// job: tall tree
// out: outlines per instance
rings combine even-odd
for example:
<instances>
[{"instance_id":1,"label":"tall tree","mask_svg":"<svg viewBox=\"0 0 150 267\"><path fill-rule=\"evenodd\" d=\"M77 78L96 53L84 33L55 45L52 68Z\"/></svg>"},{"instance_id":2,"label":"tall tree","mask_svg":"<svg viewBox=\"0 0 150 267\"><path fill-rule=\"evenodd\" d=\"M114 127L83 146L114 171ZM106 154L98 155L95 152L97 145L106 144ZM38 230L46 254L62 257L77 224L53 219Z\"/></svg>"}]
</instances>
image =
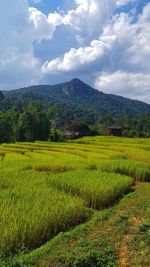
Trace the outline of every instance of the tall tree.
<instances>
[{"instance_id":1,"label":"tall tree","mask_svg":"<svg viewBox=\"0 0 150 267\"><path fill-rule=\"evenodd\" d=\"M18 121L18 125L17 129L18 129L17 137L18 141L28 141L43 140L43 141L48 139L49 133L50 124L46 113L43 109L42 105L38 102L30 102L28 106L26 108L23 113L20 114Z\"/></svg>"}]
</instances>

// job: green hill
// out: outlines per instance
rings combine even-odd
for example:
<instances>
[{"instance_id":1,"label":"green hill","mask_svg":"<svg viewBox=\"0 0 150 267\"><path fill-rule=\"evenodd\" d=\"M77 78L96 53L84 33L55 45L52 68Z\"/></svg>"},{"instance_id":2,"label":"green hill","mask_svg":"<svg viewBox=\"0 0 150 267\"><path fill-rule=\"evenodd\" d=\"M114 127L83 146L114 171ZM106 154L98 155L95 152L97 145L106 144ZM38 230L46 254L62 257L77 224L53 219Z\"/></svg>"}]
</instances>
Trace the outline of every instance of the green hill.
<instances>
[{"instance_id":1,"label":"green hill","mask_svg":"<svg viewBox=\"0 0 150 267\"><path fill-rule=\"evenodd\" d=\"M2 92L5 98L1 100L1 105L0 109L3 110L11 107L15 104L25 105L27 103L31 100L40 100L43 104L46 109L52 104L57 102L62 106L70 107L72 111L78 109L78 111L88 114L92 115L96 121L103 115L123 115L138 114L150 111L150 105L139 101L135 100L128 99L123 97L111 94L106 94L97 90L96 90L78 79L74 79L69 82L64 83L55 85L40 85L23 88L16 90L6 91Z\"/></svg>"}]
</instances>

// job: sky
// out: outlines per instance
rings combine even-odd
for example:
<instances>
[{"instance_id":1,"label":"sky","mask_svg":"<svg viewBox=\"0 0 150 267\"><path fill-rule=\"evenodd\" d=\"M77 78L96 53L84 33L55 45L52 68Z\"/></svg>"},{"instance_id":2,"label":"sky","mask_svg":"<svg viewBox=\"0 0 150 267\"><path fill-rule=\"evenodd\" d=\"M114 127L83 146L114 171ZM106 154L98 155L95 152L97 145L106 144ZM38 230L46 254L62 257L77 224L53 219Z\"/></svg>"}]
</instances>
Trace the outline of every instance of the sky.
<instances>
[{"instance_id":1,"label":"sky","mask_svg":"<svg viewBox=\"0 0 150 267\"><path fill-rule=\"evenodd\" d=\"M150 103L150 0L6 0L0 2L0 90L9 90L32 85L45 84L54 84L70 80L77 77L95 88L106 93L121 95L128 98L135 99Z\"/></svg>"}]
</instances>

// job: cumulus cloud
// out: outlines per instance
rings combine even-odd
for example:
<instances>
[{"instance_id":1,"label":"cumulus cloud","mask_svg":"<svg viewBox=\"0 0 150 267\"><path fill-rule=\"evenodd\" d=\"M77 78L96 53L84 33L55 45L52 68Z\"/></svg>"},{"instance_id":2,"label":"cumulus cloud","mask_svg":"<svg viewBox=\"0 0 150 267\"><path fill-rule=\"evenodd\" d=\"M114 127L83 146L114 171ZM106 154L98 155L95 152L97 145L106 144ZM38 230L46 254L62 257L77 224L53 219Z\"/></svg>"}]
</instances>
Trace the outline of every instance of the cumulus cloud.
<instances>
[{"instance_id":1,"label":"cumulus cloud","mask_svg":"<svg viewBox=\"0 0 150 267\"><path fill-rule=\"evenodd\" d=\"M120 95L129 96L128 89L124 86L122 81L126 81L128 74L129 76L130 85L128 82L128 86L130 93L132 88L132 92L131 97L137 96L140 99L150 101L148 88L147 89L150 66L150 4L147 4L144 8L142 13L135 22L134 17L133 17L125 13L120 13L113 16L107 24L104 24L103 31L98 38L91 41L89 45L78 48L72 48L62 56L50 61L46 61L42 67L42 71L47 74L57 73L59 74L66 73L70 74L76 72L80 77L80 73L85 69L91 69L91 77L96 76L96 80L95 85L102 85L97 87L101 90L111 92L111 82L104 85L103 80L112 79L113 83L117 82L117 78L119 75L118 81L119 87L115 87L120 89ZM136 78L139 82L139 86L136 85ZM142 76L143 78L143 86L142 83ZM106 89L108 84L108 90ZM113 87L112 92L114 92Z\"/></svg>"},{"instance_id":2,"label":"cumulus cloud","mask_svg":"<svg viewBox=\"0 0 150 267\"><path fill-rule=\"evenodd\" d=\"M47 17L41 12L34 8L30 8L25 0L13 0L9 1L2 1L0 4L0 37L1 41L0 50L0 89L7 89L33 84L37 84L43 75L40 68L41 64L39 60L35 57L34 52L34 45L33 45L35 41L40 41L44 39L51 39L55 30L57 23L58 18L54 20L52 16Z\"/></svg>"},{"instance_id":3,"label":"cumulus cloud","mask_svg":"<svg viewBox=\"0 0 150 267\"><path fill-rule=\"evenodd\" d=\"M95 83L95 87L106 92L118 94L132 98L136 98L143 101L150 103L150 39L150 3L143 9L143 13L139 16L139 20L135 23L131 23L131 18L124 14L119 15L112 27L108 30L117 36L119 42L118 43L117 52L113 61L113 70L108 72L100 72L97 76Z\"/></svg>"},{"instance_id":4,"label":"cumulus cloud","mask_svg":"<svg viewBox=\"0 0 150 267\"><path fill-rule=\"evenodd\" d=\"M59 18L59 23L64 25L69 26L74 29L77 33L76 37L79 43L85 46L78 48L80 49L71 48L69 52L65 53L64 56L55 59L49 62L47 61L43 64L42 71L45 73L60 71L69 71L82 68L82 65L87 64L96 60L103 57L106 52L107 54L107 49L108 51L115 41L115 36L111 36L103 35L96 39L92 39L99 36L102 32L104 25L116 7L116 1L114 0L111 1L107 0L75 0L77 7L76 9L70 11L66 14L61 14L61 18ZM90 41L89 45L84 45L89 41ZM54 16L58 15L56 12Z\"/></svg>"},{"instance_id":5,"label":"cumulus cloud","mask_svg":"<svg viewBox=\"0 0 150 267\"><path fill-rule=\"evenodd\" d=\"M95 88L102 90L103 90L107 93L111 93L119 95L123 95L129 98L135 99L136 98L142 101L148 102L149 99L150 101L150 74L140 73L130 73L119 71L117 71L113 73L103 73L98 77L97 78L95 82Z\"/></svg>"},{"instance_id":6,"label":"cumulus cloud","mask_svg":"<svg viewBox=\"0 0 150 267\"><path fill-rule=\"evenodd\" d=\"M75 31L77 41L81 44L85 44L89 41L93 41L94 37L98 37L102 31L105 23L110 17L117 6L116 1L117 0L74 0L76 5L76 8L68 11L66 14L62 10L59 14L58 12L52 13L49 14L49 23L51 18L52 19L59 25L69 26L71 28Z\"/></svg>"},{"instance_id":7,"label":"cumulus cloud","mask_svg":"<svg viewBox=\"0 0 150 267\"><path fill-rule=\"evenodd\" d=\"M29 19L32 24L33 28L32 27L33 34L33 38L40 41L44 39L50 39L52 38L58 24L59 26L61 19L61 15L60 15L57 13L50 13L48 16L48 17L42 13L42 12L35 8L31 7L29 9Z\"/></svg>"},{"instance_id":8,"label":"cumulus cloud","mask_svg":"<svg viewBox=\"0 0 150 267\"><path fill-rule=\"evenodd\" d=\"M1 41L0 50L0 89L8 89L17 85L25 85L29 82L26 81L32 82L40 73L38 64L38 60L35 59L33 54L31 37L30 32L30 26L28 22L28 6L26 1L17 0L9 1L9 6L7 1L3 1L0 5L0 37Z\"/></svg>"},{"instance_id":9,"label":"cumulus cloud","mask_svg":"<svg viewBox=\"0 0 150 267\"><path fill-rule=\"evenodd\" d=\"M75 0L77 6L78 7L74 10L69 11L67 15L65 15L62 22L66 25L70 26L79 32L81 38L82 35L83 40L95 36L101 32L103 28L105 22L111 15L116 6L116 1L114 0Z\"/></svg>"},{"instance_id":10,"label":"cumulus cloud","mask_svg":"<svg viewBox=\"0 0 150 267\"><path fill-rule=\"evenodd\" d=\"M138 4L138 0L74 0L75 7L67 12L59 11L46 15L36 8L29 7L26 0L9 0L9 6L7 1L0 2L0 37L1 41L0 52L0 89L4 89L38 83L44 81L59 80L59 77L64 77L64 80L74 76L83 77L89 82L105 92L121 94L128 97L137 98L141 100L150 101L148 88L150 71L150 3L145 5L141 14L135 16L134 12L123 13L120 7L134 2ZM45 54L42 59L36 50L37 45L39 51ZM35 3L41 0L34 0Z\"/></svg>"},{"instance_id":11,"label":"cumulus cloud","mask_svg":"<svg viewBox=\"0 0 150 267\"><path fill-rule=\"evenodd\" d=\"M90 46L84 47L78 48L80 49L75 49L73 48L61 58L61 56L59 59L59 57L49 62L45 62L43 66L42 67L42 71L45 73L60 71L64 72L73 70L77 70L80 71L80 70L85 64L89 64L92 62L102 59L104 55L108 53L109 49L110 51L114 45L116 40L115 36L110 36L104 35L98 40L93 40L90 44Z\"/></svg>"}]
</instances>

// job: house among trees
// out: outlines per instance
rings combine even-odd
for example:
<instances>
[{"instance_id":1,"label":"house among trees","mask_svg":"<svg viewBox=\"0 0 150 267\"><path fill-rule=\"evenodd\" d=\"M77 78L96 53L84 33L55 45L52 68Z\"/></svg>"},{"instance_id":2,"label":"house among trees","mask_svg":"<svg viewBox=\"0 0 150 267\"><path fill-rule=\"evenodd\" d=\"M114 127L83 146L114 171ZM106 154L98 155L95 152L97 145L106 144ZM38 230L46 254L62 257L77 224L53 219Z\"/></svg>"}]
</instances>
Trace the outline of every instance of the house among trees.
<instances>
[{"instance_id":1,"label":"house among trees","mask_svg":"<svg viewBox=\"0 0 150 267\"><path fill-rule=\"evenodd\" d=\"M81 137L80 136L80 132L68 131L67 130L64 134L66 140L71 140L77 138Z\"/></svg>"},{"instance_id":2,"label":"house among trees","mask_svg":"<svg viewBox=\"0 0 150 267\"><path fill-rule=\"evenodd\" d=\"M111 126L106 130L108 130L108 134L111 136L122 136L123 128L122 126Z\"/></svg>"}]
</instances>

